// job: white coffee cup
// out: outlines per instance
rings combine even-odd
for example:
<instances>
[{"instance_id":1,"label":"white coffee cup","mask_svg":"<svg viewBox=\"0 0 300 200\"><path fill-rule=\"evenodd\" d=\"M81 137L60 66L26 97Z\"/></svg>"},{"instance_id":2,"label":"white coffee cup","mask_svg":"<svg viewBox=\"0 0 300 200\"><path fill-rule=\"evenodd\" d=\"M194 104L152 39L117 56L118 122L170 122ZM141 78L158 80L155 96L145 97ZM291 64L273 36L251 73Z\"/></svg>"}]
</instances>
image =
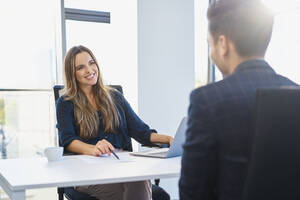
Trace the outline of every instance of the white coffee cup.
<instances>
[{"instance_id":1,"label":"white coffee cup","mask_svg":"<svg viewBox=\"0 0 300 200\"><path fill-rule=\"evenodd\" d=\"M58 161L62 159L63 151L63 147L49 147L45 149L44 152L44 153L47 158L49 162L54 161Z\"/></svg>"}]
</instances>

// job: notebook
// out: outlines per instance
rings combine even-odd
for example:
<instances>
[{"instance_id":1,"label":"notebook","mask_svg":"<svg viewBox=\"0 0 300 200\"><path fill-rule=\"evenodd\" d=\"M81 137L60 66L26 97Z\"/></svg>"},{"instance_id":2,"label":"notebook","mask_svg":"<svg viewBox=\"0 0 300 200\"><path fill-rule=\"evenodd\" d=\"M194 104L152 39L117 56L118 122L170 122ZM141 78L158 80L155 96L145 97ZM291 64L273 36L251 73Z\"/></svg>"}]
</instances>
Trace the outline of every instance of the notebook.
<instances>
[{"instance_id":1,"label":"notebook","mask_svg":"<svg viewBox=\"0 0 300 200\"><path fill-rule=\"evenodd\" d=\"M170 148L155 149L147 151L139 152L134 152L130 153L131 155L138 156L150 157L161 158L168 158L172 157L181 156L183 152L183 150L182 146L185 141L185 134L187 127L187 117L184 117L181 121L181 122L176 132L173 143L171 144Z\"/></svg>"}]
</instances>

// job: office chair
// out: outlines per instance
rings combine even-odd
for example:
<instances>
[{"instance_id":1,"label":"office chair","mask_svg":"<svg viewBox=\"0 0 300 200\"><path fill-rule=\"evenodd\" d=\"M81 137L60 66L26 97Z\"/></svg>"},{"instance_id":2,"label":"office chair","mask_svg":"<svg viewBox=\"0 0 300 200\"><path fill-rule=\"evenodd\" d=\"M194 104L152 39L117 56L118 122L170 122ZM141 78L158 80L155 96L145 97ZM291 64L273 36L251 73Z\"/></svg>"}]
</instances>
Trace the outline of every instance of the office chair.
<instances>
[{"instance_id":1,"label":"office chair","mask_svg":"<svg viewBox=\"0 0 300 200\"><path fill-rule=\"evenodd\" d=\"M245 184L243 196L243 200L271 200L300 199L300 192L299 188L300 184L300 112L300 87L288 87L290 88L267 89L261 89L257 91L255 117L255 132L247 177Z\"/></svg>"},{"instance_id":2,"label":"office chair","mask_svg":"<svg viewBox=\"0 0 300 200\"><path fill-rule=\"evenodd\" d=\"M59 198L59 200L63 200L64 196L69 200L97 200L97 199L88 195L84 193L79 192L72 187L68 187L64 188L58 188L57 190ZM159 187L159 179L155 179L155 185L152 184L152 199L155 200L170 200L170 196L169 195L163 188ZM54 92L55 102L57 101L60 96L62 96L62 92L64 87L63 85L55 85L53 88ZM111 85L109 86L117 90L121 93L123 94L122 86L118 85ZM74 155L74 153L69 153L71 152L64 151L64 155ZM150 147L156 147L159 145L154 144ZM62 146L60 142L59 140L59 146ZM165 146L160 146L163 147Z\"/></svg>"}]
</instances>

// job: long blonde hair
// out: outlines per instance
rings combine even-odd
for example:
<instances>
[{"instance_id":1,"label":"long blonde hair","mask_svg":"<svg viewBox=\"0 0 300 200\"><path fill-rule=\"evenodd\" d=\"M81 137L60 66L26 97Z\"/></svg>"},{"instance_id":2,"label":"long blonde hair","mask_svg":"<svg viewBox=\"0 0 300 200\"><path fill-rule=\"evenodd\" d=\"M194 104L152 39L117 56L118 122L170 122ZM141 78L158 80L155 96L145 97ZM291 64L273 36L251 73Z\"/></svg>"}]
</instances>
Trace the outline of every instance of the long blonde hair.
<instances>
[{"instance_id":1,"label":"long blonde hair","mask_svg":"<svg viewBox=\"0 0 300 200\"><path fill-rule=\"evenodd\" d=\"M98 63L96 59L91 50L85 47L80 45L81 46L75 46L70 49L67 54L64 61L65 83L65 99L73 101L74 107L74 112L76 121L80 128L80 137L87 139L92 138L97 136L100 120L97 113L97 109L101 114L103 127L105 132L114 132L117 127L119 127L119 121L118 112L115 104L112 98L111 93L114 89L104 85L100 72ZM76 73L75 67L75 63L76 55L83 52L87 52L92 58L95 62L98 69L98 79L96 84L92 86L92 90L97 108L96 111L88 100L86 95L80 88L76 79L75 73Z\"/></svg>"}]
</instances>

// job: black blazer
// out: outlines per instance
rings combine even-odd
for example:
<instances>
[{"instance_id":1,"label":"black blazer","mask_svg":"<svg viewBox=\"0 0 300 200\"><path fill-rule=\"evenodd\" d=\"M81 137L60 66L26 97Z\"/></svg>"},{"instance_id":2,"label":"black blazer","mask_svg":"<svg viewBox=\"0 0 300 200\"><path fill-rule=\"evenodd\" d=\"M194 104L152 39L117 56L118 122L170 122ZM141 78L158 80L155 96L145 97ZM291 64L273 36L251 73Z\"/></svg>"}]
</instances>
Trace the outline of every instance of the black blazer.
<instances>
[{"instance_id":1,"label":"black blazer","mask_svg":"<svg viewBox=\"0 0 300 200\"><path fill-rule=\"evenodd\" d=\"M184 145L184 152L182 158L182 163L181 176L179 182L180 199L184 200L188 199L211 200L215 199L224 200L240 200L242 195L243 186L245 181L251 141L253 133L255 97L257 88L279 87L285 85L296 85L295 83L286 78L275 73L273 69L263 60L251 60L240 64L232 74L220 81L194 90L191 94L190 99L190 104L188 112L188 128L186 134L186 141Z\"/></svg>"}]
</instances>

